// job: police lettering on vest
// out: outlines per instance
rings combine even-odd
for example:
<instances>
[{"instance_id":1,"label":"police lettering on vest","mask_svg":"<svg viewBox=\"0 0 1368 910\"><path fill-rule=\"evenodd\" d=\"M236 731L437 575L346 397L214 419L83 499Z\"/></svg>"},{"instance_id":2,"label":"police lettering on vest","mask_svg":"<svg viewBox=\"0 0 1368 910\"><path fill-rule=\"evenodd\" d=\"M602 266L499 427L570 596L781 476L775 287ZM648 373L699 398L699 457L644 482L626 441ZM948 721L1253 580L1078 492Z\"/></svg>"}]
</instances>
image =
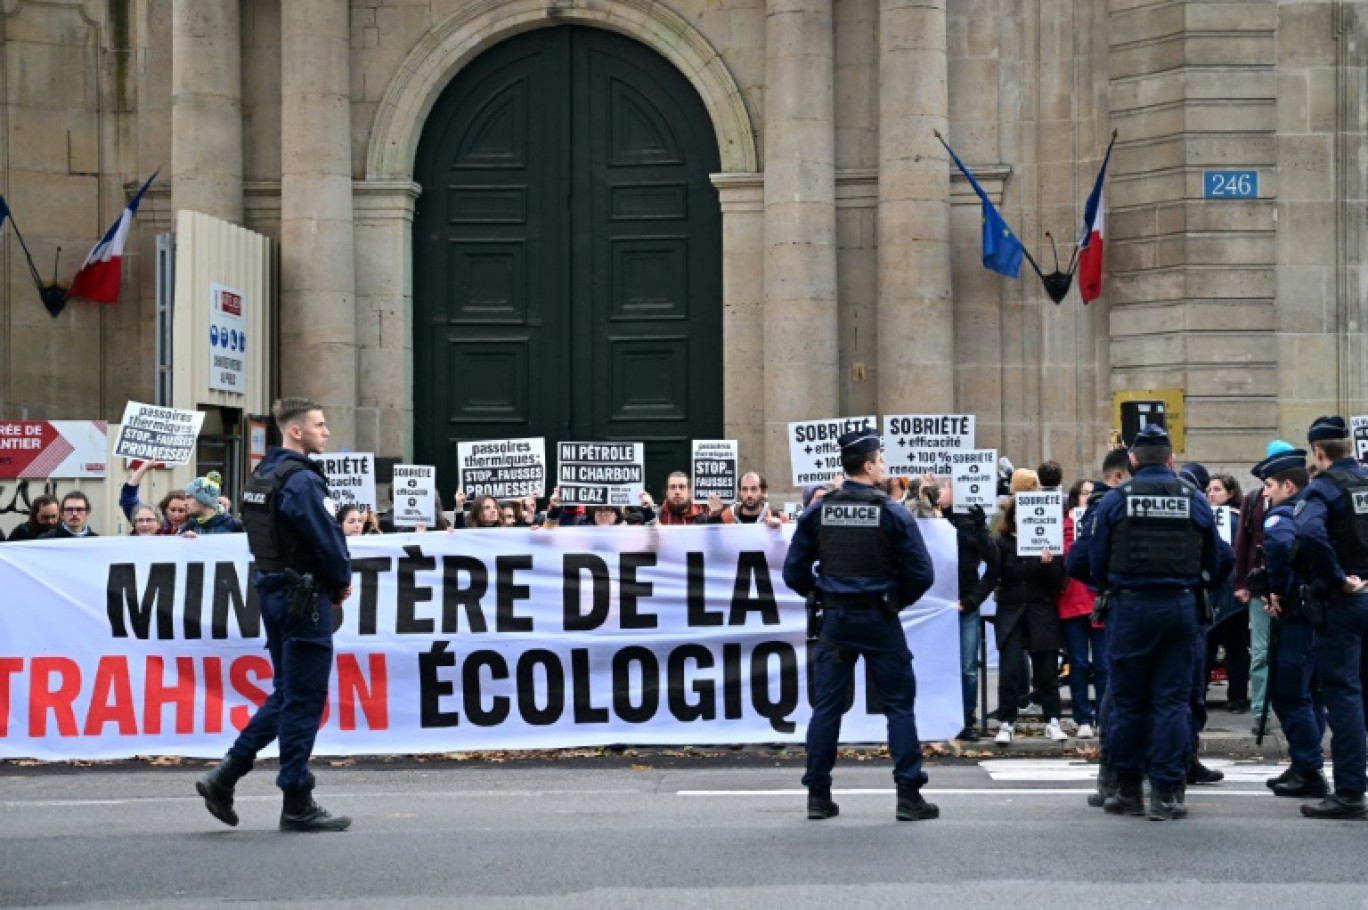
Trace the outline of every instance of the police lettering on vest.
<instances>
[{"instance_id":1,"label":"police lettering on vest","mask_svg":"<svg viewBox=\"0 0 1368 910\"><path fill-rule=\"evenodd\" d=\"M242 494L242 520L256 569L262 572L283 572L287 567L302 572L314 569L315 558L311 547L300 546L301 541L291 523L283 519L279 512L279 496L289 478L301 470L311 470L323 477L322 468L315 463L306 463L292 459L280 464L269 474L254 473L249 477Z\"/></svg>"},{"instance_id":2,"label":"police lettering on vest","mask_svg":"<svg viewBox=\"0 0 1368 910\"><path fill-rule=\"evenodd\" d=\"M1191 519L1191 491L1182 481L1134 480L1120 487L1125 503L1123 516L1113 530L1109 563L1110 571L1118 574L1145 577L1200 577L1203 541L1202 534Z\"/></svg>"},{"instance_id":3,"label":"police lettering on vest","mask_svg":"<svg viewBox=\"0 0 1368 910\"><path fill-rule=\"evenodd\" d=\"M888 497L876 490L853 490L842 489L826 494L821 503L820 526L818 545L820 560L819 570L824 576L872 578L887 577L893 570L892 545L881 527L882 512Z\"/></svg>"},{"instance_id":4,"label":"police lettering on vest","mask_svg":"<svg viewBox=\"0 0 1368 910\"><path fill-rule=\"evenodd\" d=\"M1368 568L1368 478L1341 468L1332 468L1322 472L1339 490L1346 502L1328 510L1326 528L1338 561L1346 570L1361 571Z\"/></svg>"}]
</instances>

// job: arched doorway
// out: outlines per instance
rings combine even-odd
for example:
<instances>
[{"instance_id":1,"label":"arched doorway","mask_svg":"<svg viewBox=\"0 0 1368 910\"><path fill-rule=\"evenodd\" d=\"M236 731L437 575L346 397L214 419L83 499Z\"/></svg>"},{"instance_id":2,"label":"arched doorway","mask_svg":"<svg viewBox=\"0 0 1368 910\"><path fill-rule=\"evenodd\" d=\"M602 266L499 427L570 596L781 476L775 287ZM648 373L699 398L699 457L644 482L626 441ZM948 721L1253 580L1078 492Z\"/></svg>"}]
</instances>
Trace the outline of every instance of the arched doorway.
<instances>
[{"instance_id":1,"label":"arched doorway","mask_svg":"<svg viewBox=\"0 0 1368 910\"><path fill-rule=\"evenodd\" d=\"M545 435L553 470L555 442L568 439L645 441L650 488L658 493L666 471L687 467L690 438L716 438L723 431L720 213L709 175L720 167L708 113L690 83L662 57L630 39L596 28L565 26L533 30L498 44L463 69L439 97L424 128L415 164L415 180L423 187L413 221L415 459L437 465L440 487L449 492L457 483L457 441Z\"/></svg>"}]
</instances>

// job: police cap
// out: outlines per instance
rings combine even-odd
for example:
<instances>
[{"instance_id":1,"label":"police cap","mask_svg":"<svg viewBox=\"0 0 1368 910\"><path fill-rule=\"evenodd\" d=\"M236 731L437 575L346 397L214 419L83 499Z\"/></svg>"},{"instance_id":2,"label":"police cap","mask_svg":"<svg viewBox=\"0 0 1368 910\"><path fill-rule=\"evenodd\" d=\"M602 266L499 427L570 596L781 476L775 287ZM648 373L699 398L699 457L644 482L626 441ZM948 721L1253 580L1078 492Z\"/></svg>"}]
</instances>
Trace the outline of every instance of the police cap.
<instances>
[{"instance_id":1,"label":"police cap","mask_svg":"<svg viewBox=\"0 0 1368 910\"><path fill-rule=\"evenodd\" d=\"M1201 463L1190 463L1182 467L1179 471L1179 477L1186 480L1201 491L1205 491L1210 482L1210 476L1208 471Z\"/></svg>"},{"instance_id":2,"label":"police cap","mask_svg":"<svg viewBox=\"0 0 1368 910\"><path fill-rule=\"evenodd\" d=\"M859 429L842 434L837 441L843 454L855 454L876 451L882 447L880 437L874 428Z\"/></svg>"},{"instance_id":3,"label":"police cap","mask_svg":"<svg viewBox=\"0 0 1368 910\"><path fill-rule=\"evenodd\" d=\"M1292 450L1271 455L1257 464L1251 469L1251 473L1260 480L1264 480L1289 470L1297 468L1305 468L1307 451L1299 449Z\"/></svg>"},{"instance_id":4,"label":"police cap","mask_svg":"<svg viewBox=\"0 0 1368 910\"><path fill-rule=\"evenodd\" d=\"M1339 416L1323 416L1317 418L1312 424L1308 432L1308 443L1312 443L1329 440L1346 440L1350 438L1349 430L1343 417Z\"/></svg>"},{"instance_id":5,"label":"police cap","mask_svg":"<svg viewBox=\"0 0 1368 910\"><path fill-rule=\"evenodd\" d=\"M1164 428L1155 424L1150 424L1141 429L1131 446L1132 451L1145 447L1160 446L1171 447L1171 440Z\"/></svg>"}]
</instances>

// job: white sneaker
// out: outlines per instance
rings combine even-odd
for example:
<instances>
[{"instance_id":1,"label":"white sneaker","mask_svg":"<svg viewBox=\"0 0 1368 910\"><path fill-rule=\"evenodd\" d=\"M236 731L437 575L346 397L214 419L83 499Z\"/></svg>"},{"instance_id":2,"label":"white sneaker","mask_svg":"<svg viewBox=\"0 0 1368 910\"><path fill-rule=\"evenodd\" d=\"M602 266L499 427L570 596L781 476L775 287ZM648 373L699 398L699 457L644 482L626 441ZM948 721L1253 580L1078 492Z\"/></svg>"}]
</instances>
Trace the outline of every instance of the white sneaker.
<instances>
[{"instance_id":1,"label":"white sneaker","mask_svg":"<svg viewBox=\"0 0 1368 910\"><path fill-rule=\"evenodd\" d=\"M1041 716L1043 713L1043 708L1037 703L1031 702L1019 711L1019 714L1026 716Z\"/></svg>"},{"instance_id":2,"label":"white sneaker","mask_svg":"<svg viewBox=\"0 0 1368 910\"><path fill-rule=\"evenodd\" d=\"M1077 729L1075 735L1076 738L1087 739L1094 737L1094 732L1093 727L1089 724L1080 724Z\"/></svg>"},{"instance_id":3,"label":"white sneaker","mask_svg":"<svg viewBox=\"0 0 1368 910\"><path fill-rule=\"evenodd\" d=\"M1045 725L1045 735L1051 740L1057 742L1067 741L1068 737L1063 731L1057 718L1050 718Z\"/></svg>"},{"instance_id":4,"label":"white sneaker","mask_svg":"<svg viewBox=\"0 0 1368 910\"><path fill-rule=\"evenodd\" d=\"M1013 739L1013 726L1009 723L1002 723L995 738L995 743L999 745L1007 745L1011 743Z\"/></svg>"}]
</instances>

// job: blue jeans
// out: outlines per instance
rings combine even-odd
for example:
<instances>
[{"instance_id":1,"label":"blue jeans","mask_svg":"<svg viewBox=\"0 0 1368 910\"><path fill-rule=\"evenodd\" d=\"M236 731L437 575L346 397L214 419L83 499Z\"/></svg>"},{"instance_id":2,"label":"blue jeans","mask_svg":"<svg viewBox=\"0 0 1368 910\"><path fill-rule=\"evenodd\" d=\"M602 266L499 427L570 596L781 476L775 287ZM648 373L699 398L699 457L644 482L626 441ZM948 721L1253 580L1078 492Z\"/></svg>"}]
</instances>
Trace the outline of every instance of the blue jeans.
<instances>
[{"instance_id":1,"label":"blue jeans","mask_svg":"<svg viewBox=\"0 0 1368 910\"><path fill-rule=\"evenodd\" d=\"M864 657L869 677L885 707L890 752L894 761L893 777L897 784L920 786L926 782L914 713L916 682L906 636L899 619L871 609L849 610L838 607L825 610L821 633L813 662L815 700L806 738L807 765L803 785L829 787L837 753L841 720L857 658Z\"/></svg>"},{"instance_id":2,"label":"blue jeans","mask_svg":"<svg viewBox=\"0 0 1368 910\"><path fill-rule=\"evenodd\" d=\"M282 588L259 585L261 611L273 670L272 691L230 748L230 753L250 766L258 752L279 738L280 766L276 782L282 790L290 791L313 787L313 777L308 768L308 762L322 719L333 661L332 620L330 605L324 597L316 596L312 610L293 617L287 612L288 598Z\"/></svg>"},{"instance_id":3,"label":"blue jeans","mask_svg":"<svg viewBox=\"0 0 1368 910\"><path fill-rule=\"evenodd\" d=\"M964 725L969 727L978 702L979 672L979 652L981 647L982 631L980 610L959 613L960 663Z\"/></svg>"},{"instance_id":4,"label":"blue jeans","mask_svg":"<svg viewBox=\"0 0 1368 910\"><path fill-rule=\"evenodd\" d=\"M1352 596L1336 595L1327 605L1325 626L1316 636L1314 648L1316 669L1332 734L1331 743L1335 790L1349 794L1363 794L1368 787L1368 775L1364 772L1368 759L1368 745L1365 741L1365 721L1362 682L1362 656L1363 640L1368 628L1368 592Z\"/></svg>"},{"instance_id":5,"label":"blue jeans","mask_svg":"<svg viewBox=\"0 0 1368 910\"><path fill-rule=\"evenodd\" d=\"M1323 767L1322 740L1325 725L1323 713L1313 697L1312 686L1314 662L1315 632L1307 622L1280 620L1278 654L1271 678L1270 707L1276 714L1288 743L1289 756L1295 769L1308 771L1319 770Z\"/></svg>"},{"instance_id":6,"label":"blue jeans","mask_svg":"<svg viewBox=\"0 0 1368 910\"><path fill-rule=\"evenodd\" d=\"M1108 682L1108 662L1105 630L1092 627L1090 616L1084 615L1060 621L1069 663L1069 681L1072 704L1072 716L1076 723L1092 725L1095 718L1093 706L1088 697L1089 679L1090 673L1099 706L1104 698Z\"/></svg>"},{"instance_id":7,"label":"blue jeans","mask_svg":"<svg viewBox=\"0 0 1368 910\"><path fill-rule=\"evenodd\" d=\"M1192 593L1117 593L1108 622L1112 664L1110 686L1114 710L1108 724L1110 761L1121 782L1140 782L1147 768L1153 785L1169 790L1186 780L1189 743L1193 666L1201 640Z\"/></svg>"}]
</instances>

